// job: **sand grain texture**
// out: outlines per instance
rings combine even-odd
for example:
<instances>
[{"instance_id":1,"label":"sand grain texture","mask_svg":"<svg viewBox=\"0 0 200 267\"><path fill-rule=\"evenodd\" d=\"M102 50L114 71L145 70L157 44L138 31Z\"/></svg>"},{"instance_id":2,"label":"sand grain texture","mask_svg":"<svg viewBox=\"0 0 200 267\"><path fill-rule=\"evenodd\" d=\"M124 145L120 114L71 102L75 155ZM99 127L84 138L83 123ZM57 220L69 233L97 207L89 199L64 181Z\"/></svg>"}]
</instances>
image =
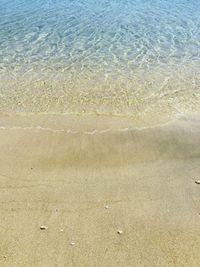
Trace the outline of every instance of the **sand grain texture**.
<instances>
[{"instance_id":1,"label":"sand grain texture","mask_svg":"<svg viewBox=\"0 0 200 267\"><path fill-rule=\"evenodd\" d=\"M0 266L85 266L89 267L100 266L126 267L131 266L199 266L200 228L200 186L194 182L200 178L200 130L198 120L182 120L160 127L136 129L132 121L127 119L84 117L55 117L42 116L6 116L1 118L0 141L0 209L1 213L0 228ZM49 228L43 230L39 228L43 225Z\"/></svg>"}]
</instances>

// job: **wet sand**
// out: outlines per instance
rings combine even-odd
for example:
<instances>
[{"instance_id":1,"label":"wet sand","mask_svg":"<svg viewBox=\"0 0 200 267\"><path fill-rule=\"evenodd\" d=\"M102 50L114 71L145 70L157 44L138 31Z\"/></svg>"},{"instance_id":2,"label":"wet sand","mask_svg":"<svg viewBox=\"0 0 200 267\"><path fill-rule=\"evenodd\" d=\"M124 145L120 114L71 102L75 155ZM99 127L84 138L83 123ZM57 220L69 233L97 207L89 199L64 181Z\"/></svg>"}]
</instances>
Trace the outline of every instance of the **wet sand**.
<instances>
[{"instance_id":1,"label":"wet sand","mask_svg":"<svg viewBox=\"0 0 200 267\"><path fill-rule=\"evenodd\" d=\"M200 245L200 186L194 181L200 179L200 121L193 118L183 118L163 125L148 127L136 126L132 120L127 118L115 118L96 116L72 116L38 115L20 116L14 115L2 116L0 128L0 210L1 214L0 227L0 266L7 266L107 266L160 266L198 266L200 259L199 249ZM40 230L41 225L49 227L45 230Z\"/></svg>"}]
</instances>

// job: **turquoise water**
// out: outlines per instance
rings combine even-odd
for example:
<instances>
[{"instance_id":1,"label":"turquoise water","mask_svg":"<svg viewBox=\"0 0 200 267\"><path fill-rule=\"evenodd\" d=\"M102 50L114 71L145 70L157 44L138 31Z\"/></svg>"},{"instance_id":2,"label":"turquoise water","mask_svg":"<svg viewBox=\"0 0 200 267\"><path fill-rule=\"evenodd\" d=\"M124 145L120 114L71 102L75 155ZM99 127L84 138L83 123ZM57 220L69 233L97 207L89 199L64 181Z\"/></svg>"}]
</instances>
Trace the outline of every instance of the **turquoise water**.
<instances>
[{"instance_id":1,"label":"turquoise water","mask_svg":"<svg viewBox=\"0 0 200 267\"><path fill-rule=\"evenodd\" d=\"M0 0L0 43L1 107L2 112L16 111L37 112L88 112L125 114L134 115L155 112L166 113L170 116L176 113L183 113L196 110L199 104L200 52L200 0L194 0L103 0L99 1L91 0L46 0L42 1L36 0Z\"/></svg>"}]
</instances>

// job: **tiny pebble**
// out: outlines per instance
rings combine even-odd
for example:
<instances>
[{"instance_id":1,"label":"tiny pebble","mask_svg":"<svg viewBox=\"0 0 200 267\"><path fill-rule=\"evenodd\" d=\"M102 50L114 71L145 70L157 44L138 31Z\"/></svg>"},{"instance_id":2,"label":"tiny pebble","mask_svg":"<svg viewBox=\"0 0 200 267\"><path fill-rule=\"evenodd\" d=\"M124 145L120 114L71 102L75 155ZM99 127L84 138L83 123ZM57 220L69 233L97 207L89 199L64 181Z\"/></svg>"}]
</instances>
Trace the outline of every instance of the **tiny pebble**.
<instances>
[{"instance_id":1,"label":"tiny pebble","mask_svg":"<svg viewBox=\"0 0 200 267\"><path fill-rule=\"evenodd\" d=\"M69 243L73 246L75 245L75 242L73 242Z\"/></svg>"},{"instance_id":2,"label":"tiny pebble","mask_svg":"<svg viewBox=\"0 0 200 267\"><path fill-rule=\"evenodd\" d=\"M49 227L43 225L41 226L40 227L41 230L45 230Z\"/></svg>"},{"instance_id":3,"label":"tiny pebble","mask_svg":"<svg viewBox=\"0 0 200 267\"><path fill-rule=\"evenodd\" d=\"M3 258L7 258L7 256L3 256Z\"/></svg>"},{"instance_id":4,"label":"tiny pebble","mask_svg":"<svg viewBox=\"0 0 200 267\"><path fill-rule=\"evenodd\" d=\"M123 234L123 231L122 230L118 230L117 232L119 235Z\"/></svg>"},{"instance_id":5,"label":"tiny pebble","mask_svg":"<svg viewBox=\"0 0 200 267\"><path fill-rule=\"evenodd\" d=\"M200 184L200 180L196 180L195 182L196 184Z\"/></svg>"},{"instance_id":6,"label":"tiny pebble","mask_svg":"<svg viewBox=\"0 0 200 267\"><path fill-rule=\"evenodd\" d=\"M109 209L109 206L107 205L106 204L105 209Z\"/></svg>"},{"instance_id":7,"label":"tiny pebble","mask_svg":"<svg viewBox=\"0 0 200 267\"><path fill-rule=\"evenodd\" d=\"M62 232L65 230L61 229L59 230Z\"/></svg>"}]
</instances>

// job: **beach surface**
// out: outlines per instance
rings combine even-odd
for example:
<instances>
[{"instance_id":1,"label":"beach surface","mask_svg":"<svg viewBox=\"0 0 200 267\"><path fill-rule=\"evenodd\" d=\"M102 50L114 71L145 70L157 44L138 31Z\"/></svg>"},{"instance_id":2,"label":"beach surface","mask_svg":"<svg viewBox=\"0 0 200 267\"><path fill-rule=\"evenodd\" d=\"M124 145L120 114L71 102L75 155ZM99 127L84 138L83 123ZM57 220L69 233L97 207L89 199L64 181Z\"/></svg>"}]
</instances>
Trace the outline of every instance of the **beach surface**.
<instances>
[{"instance_id":1,"label":"beach surface","mask_svg":"<svg viewBox=\"0 0 200 267\"><path fill-rule=\"evenodd\" d=\"M0 0L0 267L188 267L200 267L200 84L200 0L100 0L44 0Z\"/></svg>"},{"instance_id":2,"label":"beach surface","mask_svg":"<svg viewBox=\"0 0 200 267\"><path fill-rule=\"evenodd\" d=\"M85 266L89 267L100 266L118 267L139 266L199 266L200 256L199 252L200 242L200 185L194 181L200 180L200 121L194 118L181 118L166 124L149 127L135 127L134 123L131 118L124 118L104 116L41 115L16 115L1 115L0 136L0 211L1 215L0 226L0 266L60 266Z\"/></svg>"}]
</instances>

